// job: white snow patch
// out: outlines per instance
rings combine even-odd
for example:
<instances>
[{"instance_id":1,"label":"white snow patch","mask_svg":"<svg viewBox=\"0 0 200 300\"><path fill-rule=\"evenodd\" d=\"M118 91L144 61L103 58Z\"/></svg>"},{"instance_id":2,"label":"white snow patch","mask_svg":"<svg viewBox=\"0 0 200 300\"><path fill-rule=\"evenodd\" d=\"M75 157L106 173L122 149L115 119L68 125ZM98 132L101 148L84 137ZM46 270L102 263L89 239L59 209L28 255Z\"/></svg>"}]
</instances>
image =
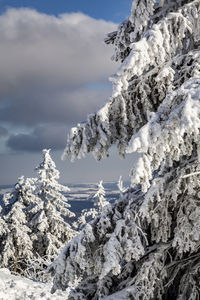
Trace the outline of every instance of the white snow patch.
<instances>
[{"instance_id":1,"label":"white snow patch","mask_svg":"<svg viewBox=\"0 0 200 300\"><path fill-rule=\"evenodd\" d=\"M62 292L60 291L55 292L57 293L51 294L50 290L51 292L52 283L44 283L38 282L18 276L16 276L12 275L8 269L0 269L0 300L29 300L27 299L36 300L60 300L67 299L69 291Z\"/></svg>"},{"instance_id":2,"label":"white snow patch","mask_svg":"<svg viewBox=\"0 0 200 300\"><path fill-rule=\"evenodd\" d=\"M128 288L126 288L121 291L117 292L113 294L100 299L101 300L127 300L127 296Z\"/></svg>"}]
</instances>

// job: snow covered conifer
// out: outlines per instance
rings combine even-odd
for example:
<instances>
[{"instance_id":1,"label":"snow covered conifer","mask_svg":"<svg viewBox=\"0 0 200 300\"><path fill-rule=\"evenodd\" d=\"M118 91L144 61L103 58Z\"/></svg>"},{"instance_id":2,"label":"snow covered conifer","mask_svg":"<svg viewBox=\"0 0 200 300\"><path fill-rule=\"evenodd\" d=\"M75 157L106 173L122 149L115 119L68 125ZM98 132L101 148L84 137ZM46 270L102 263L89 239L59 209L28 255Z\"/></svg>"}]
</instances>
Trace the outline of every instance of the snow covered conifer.
<instances>
[{"instance_id":1,"label":"snow covered conifer","mask_svg":"<svg viewBox=\"0 0 200 300\"><path fill-rule=\"evenodd\" d=\"M16 184L14 188L10 193L6 193L3 197L4 206L0 216L1 223L0 238L0 263L1 267L5 267L10 269L10 270L18 273L22 273L26 268L26 258L33 256L32 242L29 235L31 231L28 226L28 219L26 213L26 208L30 205L32 194L30 189L31 185L29 179L25 180L23 176L21 176Z\"/></svg>"},{"instance_id":2,"label":"snow covered conifer","mask_svg":"<svg viewBox=\"0 0 200 300\"><path fill-rule=\"evenodd\" d=\"M120 175L119 180L117 185L120 193L120 196L124 196L122 195L127 191L127 187L126 189L123 185L122 177Z\"/></svg>"},{"instance_id":3,"label":"snow covered conifer","mask_svg":"<svg viewBox=\"0 0 200 300\"><path fill-rule=\"evenodd\" d=\"M102 210L106 211L105 210L109 204L109 203L105 198L105 190L102 184L103 182L104 181L100 181L98 185L98 189L94 196L93 195L94 201L94 208L92 208L88 210L86 209L82 210L81 214L77 221L76 220L73 224L75 228L81 229L90 221L99 215L104 211Z\"/></svg>"},{"instance_id":4,"label":"snow covered conifer","mask_svg":"<svg viewBox=\"0 0 200 300\"><path fill-rule=\"evenodd\" d=\"M98 185L98 189L94 196L95 199L94 208L95 206L99 214L100 213L102 212L104 207L110 203L105 199L105 190L102 184L104 182L101 180Z\"/></svg>"},{"instance_id":5,"label":"snow covered conifer","mask_svg":"<svg viewBox=\"0 0 200 300\"><path fill-rule=\"evenodd\" d=\"M55 165L50 156L48 151L45 151L44 160L39 167L39 178L37 183L35 179L20 177L17 183L12 191L3 195L3 203L1 208L0 221L0 266L8 268L12 271L28 276L33 277L40 280L46 278L44 268L57 254L63 244L71 239L76 233L67 222L66 218L74 214L68 209L69 205L64 196L60 191L69 191L68 187L60 186L56 180L59 178L59 172L56 170Z\"/></svg>"},{"instance_id":6,"label":"snow covered conifer","mask_svg":"<svg viewBox=\"0 0 200 300\"><path fill-rule=\"evenodd\" d=\"M200 298L199 280L200 270L200 172L199 166L200 154L200 0L134 0L130 17L118 27L118 31L108 35L106 42L116 45L114 58L123 62L113 78L113 94L108 103L98 112L89 116L86 123L79 124L71 130L63 157L71 155L72 159L79 158L90 152L98 159L109 156L109 147L116 143L121 157L128 153L136 152L141 155L131 170L131 186L116 203L103 214L87 225L81 233L67 245L57 259L48 269L54 274L54 290L58 288L65 289L68 285L75 284L69 299L99 299L119 291L119 299L179 299L195 300Z\"/></svg>"},{"instance_id":7,"label":"snow covered conifer","mask_svg":"<svg viewBox=\"0 0 200 300\"><path fill-rule=\"evenodd\" d=\"M41 207L31 220L30 225L33 231L32 237L33 243L34 248L41 257L46 256L55 256L58 252L65 242L67 242L73 238L76 233L67 222L68 218L75 215L69 209L70 205L68 204L65 195L61 192L68 192L69 188L58 183L59 176L59 172L56 168L55 164L49 154L50 150L43 149L43 161L36 169L38 173L38 178L37 182L38 186L38 195L41 200Z\"/></svg>"}]
</instances>

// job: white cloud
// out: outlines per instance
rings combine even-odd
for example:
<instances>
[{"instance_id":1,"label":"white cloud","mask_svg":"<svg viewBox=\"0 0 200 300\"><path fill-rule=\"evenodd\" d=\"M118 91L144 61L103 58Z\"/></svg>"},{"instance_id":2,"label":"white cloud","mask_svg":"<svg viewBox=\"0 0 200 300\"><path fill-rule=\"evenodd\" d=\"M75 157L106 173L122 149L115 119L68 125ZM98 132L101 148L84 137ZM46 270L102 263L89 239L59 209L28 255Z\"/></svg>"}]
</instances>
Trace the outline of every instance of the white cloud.
<instances>
[{"instance_id":1,"label":"white cloud","mask_svg":"<svg viewBox=\"0 0 200 300\"><path fill-rule=\"evenodd\" d=\"M113 52L112 47L106 46L103 41L106 33L112 31L116 28L115 24L101 20L96 20L81 13L64 14L57 17L46 15L30 9L9 9L6 13L0 16L0 50L1 54L0 59L0 65L1 69L0 74L0 95L5 97L11 94L21 93L34 87L40 89L56 89L66 87L71 88L86 84L89 82L95 82L101 80L105 80L116 68L115 64L109 60Z\"/></svg>"},{"instance_id":2,"label":"white cloud","mask_svg":"<svg viewBox=\"0 0 200 300\"><path fill-rule=\"evenodd\" d=\"M10 148L31 151L31 142L33 150L41 146L35 144L33 140L44 136L43 132L39 133L42 128L39 124L56 124L60 126L69 125L85 120L87 115L101 106L107 99L111 91L107 78L117 69L117 65L110 59L115 49L106 45L103 41L107 33L116 29L116 24L102 20L97 20L80 13L63 14L57 17L43 14L31 9L8 9L4 14L0 15L0 102L0 119L10 126L14 125L17 135L10 137L9 142ZM20 126L32 127L33 135L25 135L20 130ZM46 143L51 143L53 139L48 133ZM25 147L24 141L30 141L29 147ZM96 88L97 84L105 87L101 89ZM56 143L61 146L61 140ZM20 140L22 145L20 149Z\"/></svg>"}]
</instances>

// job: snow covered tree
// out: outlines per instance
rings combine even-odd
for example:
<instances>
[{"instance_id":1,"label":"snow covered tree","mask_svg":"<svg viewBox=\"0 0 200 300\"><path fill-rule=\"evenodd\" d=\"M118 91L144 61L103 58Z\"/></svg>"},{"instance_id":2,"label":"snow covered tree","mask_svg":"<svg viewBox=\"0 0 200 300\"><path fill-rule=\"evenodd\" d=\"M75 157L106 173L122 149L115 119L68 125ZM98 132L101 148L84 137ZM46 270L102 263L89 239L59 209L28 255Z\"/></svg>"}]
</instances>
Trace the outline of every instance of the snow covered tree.
<instances>
[{"instance_id":1,"label":"snow covered tree","mask_svg":"<svg viewBox=\"0 0 200 300\"><path fill-rule=\"evenodd\" d=\"M141 155L131 170L131 186L113 206L91 223L85 226L82 232L66 246L57 259L48 269L54 276L53 292L59 288L64 290L68 286L74 286L68 299L99 299L119 291L121 299L159 299L195 300L200 298L199 278L200 274L200 128L200 0L134 0L130 17L118 27L118 31L108 35L106 42L116 45L114 59L122 62L121 66L113 78L113 94L108 103L96 113L89 116L86 123L79 124L71 130L63 157L70 155L72 159L83 157L87 153L92 152L96 159L100 159L109 156L109 148L116 143L119 153L122 157L127 153L137 152Z\"/></svg>"},{"instance_id":2,"label":"snow covered tree","mask_svg":"<svg viewBox=\"0 0 200 300\"><path fill-rule=\"evenodd\" d=\"M0 220L0 266L3 267L9 268L12 272L23 273L26 268L26 258L33 256L32 242L29 235L31 231L28 225L28 219L26 213L26 209L31 203L35 198L32 193L32 181L29 179L25 180L23 176L21 176L16 184L14 188L10 193L6 193L3 197L3 210L1 211Z\"/></svg>"},{"instance_id":3,"label":"snow covered tree","mask_svg":"<svg viewBox=\"0 0 200 300\"><path fill-rule=\"evenodd\" d=\"M41 207L29 222L29 225L32 229L33 233L31 237L33 241L33 246L36 251L41 257L48 256L55 256L59 251L62 246L67 242L73 238L76 233L71 227L67 221L69 217L73 217L75 215L69 209L70 206L63 192L68 192L69 188L58 183L59 176L59 172L56 168L55 164L49 154L50 150L43 149L43 161L36 169L38 173L38 178L37 182L38 188L38 196L41 200Z\"/></svg>"},{"instance_id":4,"label":"snow covered tree","mask_svg":"<svg viewBox=\"0 0 200 300\"><path fill-rule=\"evenodd\" d=\"M103 181L101 180L98 185L98 189L94 196L95 202L94 201L94 206L96 209L98 213L101 213L102 212L104 207L108 205L109 205L109 203L105 198L105 190L103 186Z\"/></svg>"},{"instance_id":5,"label":"snow covered tree","mask_svg":"<svg viewBox=\"0 0 200 300\"><path fill-rule=\"evenodd\" d=\"M77 221L74 222L73 225L76 228L81 229L90 221L95 218L108 208L107 206L111 204L105 199L105 190L102 184L103 182L104 181L100 181L98 185L98 189L94 196L93 195L94 201L94 208L92 208L88 210L86 209L82 210L81 214Z\"/></svg>"},{"instance_id":6,"label":"snow covered tree","mask_svg":"<svg viewBox=\"0 0 200 300\"><path fill-rule=\"evenodd\" d=\"M127 187L126 189L123 184L122 177L120 176L119 180L117 185L120 193L120 196L124 196L122 195L127 191Z\"/></svg>"},{"instance_id":7,"label":"snow covered tree","mask_svg":"<svg viewBox=\"0 0 200 300\"><path fill-rule=\"evenodd\" d=\"M0 216L0 266L8 268L12 271L39 280L43 280L49 278L45 273L46 265L53 260L60 250L64 243L69 241L77 233L71 227L67 221L67 217L75 215L68 209L70 207L65 196L60 192L69 191L69 188L63 186L58 184L57 179L59 179L59 173L49 154L49 150L44 150L44 160L37 169L39 174L38 180L29 178L25 179L21 176L14 188L10 193L6 193L3 198Z\"/></svg>"}]
</instances>

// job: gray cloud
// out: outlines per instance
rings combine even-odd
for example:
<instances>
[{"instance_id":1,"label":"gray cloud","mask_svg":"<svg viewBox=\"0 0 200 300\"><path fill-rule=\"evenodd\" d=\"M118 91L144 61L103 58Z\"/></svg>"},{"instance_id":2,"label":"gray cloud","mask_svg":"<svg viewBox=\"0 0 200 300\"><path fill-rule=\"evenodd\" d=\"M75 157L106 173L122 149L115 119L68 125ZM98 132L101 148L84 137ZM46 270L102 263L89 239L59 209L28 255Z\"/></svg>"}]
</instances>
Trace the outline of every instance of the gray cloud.
<instances>
[{"instance_id":1,"label":"gray cloud","mask_svg":"<svg viewBox=\"0 0 200 300\"><path fill-rule=\"evenodd\" d=\"M34 129L32 133L26 134L19 134L11 135L9 138L7 142L7 146L11 149L17 151L40 151L45 148L50 148L54 150L59 150L64 148L65 144L65 138L67 130L68 129L64 126L54 126L51 125L47 126L39 126Z\"/></svg>"},{"instance_id":2,"label":"gray cloud","mask_svg":"<svg viewBox=\"0 0 200 300\"><path fill-rule=\"evenodd\" d=\"M114 63L110 59L113 49L102 43L106 33L115 29L116 25L112 23L101 20L96 20L81 13L66 14L56 17L43 14L30 9L9 9L6 13L0 16L0 37L1 41L0 48L1 53L0 60L1 71L0 74L0 96L14 95L33 88L46 89L71 88L86 84L89 82L95 82L101 80L105 80L115 69Z\"/></svg>"},{"instance_id":3,"label":"gray cloud","mask_svg":"<svg viewBox=\"0 0 200 300\"><path fill-rule=\"evenodd\" d=\"M4 137L8 134L8 130L5 128L4 127L0 127L0 138L3 137Z\"/></svg>"},{"instance_id":4,"label":"gray cloud","mask_svg":"<svg viewBox=\"0 0 200 300\"><path fill-rule=\"evenodd\" d=\"M52 91L51 93L47 91L42 92L37 90L30 95L25 93L20 97L17 96L11 101L2 109L0 109L0 119L17 125L24 125L31 126L35 125L39 123L52 122L58 122L66 124L71 124L82 121L86 118L87 114L93 112L103 104L108 97L111 92L110 89L100 90L92 90L84 88L77 88L77 90L68 90Z\"/></svg>"},{"instance_id":5,"label":"gray cloud","mask_svg":"<svg viewBox=\"0 0 200 300\"><path fill-rule=\"evenodd\" d=\"M65 147L64 129L54 135L54 130L48 131L46 124L59 124L60 128L75 124L86 119L87 114L97 110L107 99L111 92L107 79L117 68L116 64L112 62L110 58L113 53L113 48L105 45L103 40L107 32L117 29L114 23L94 19L81 13L64 14L57 17L43 14L31 9L8 9L4 14L0 15L0 54L0 120L12 126L14 125L16 134L9 137L7 144L12 150L35 151L48 147L59 149ZM33 128L33 133L25 134L20 131L23 126Z\"/></svg>"}]
</instances>

